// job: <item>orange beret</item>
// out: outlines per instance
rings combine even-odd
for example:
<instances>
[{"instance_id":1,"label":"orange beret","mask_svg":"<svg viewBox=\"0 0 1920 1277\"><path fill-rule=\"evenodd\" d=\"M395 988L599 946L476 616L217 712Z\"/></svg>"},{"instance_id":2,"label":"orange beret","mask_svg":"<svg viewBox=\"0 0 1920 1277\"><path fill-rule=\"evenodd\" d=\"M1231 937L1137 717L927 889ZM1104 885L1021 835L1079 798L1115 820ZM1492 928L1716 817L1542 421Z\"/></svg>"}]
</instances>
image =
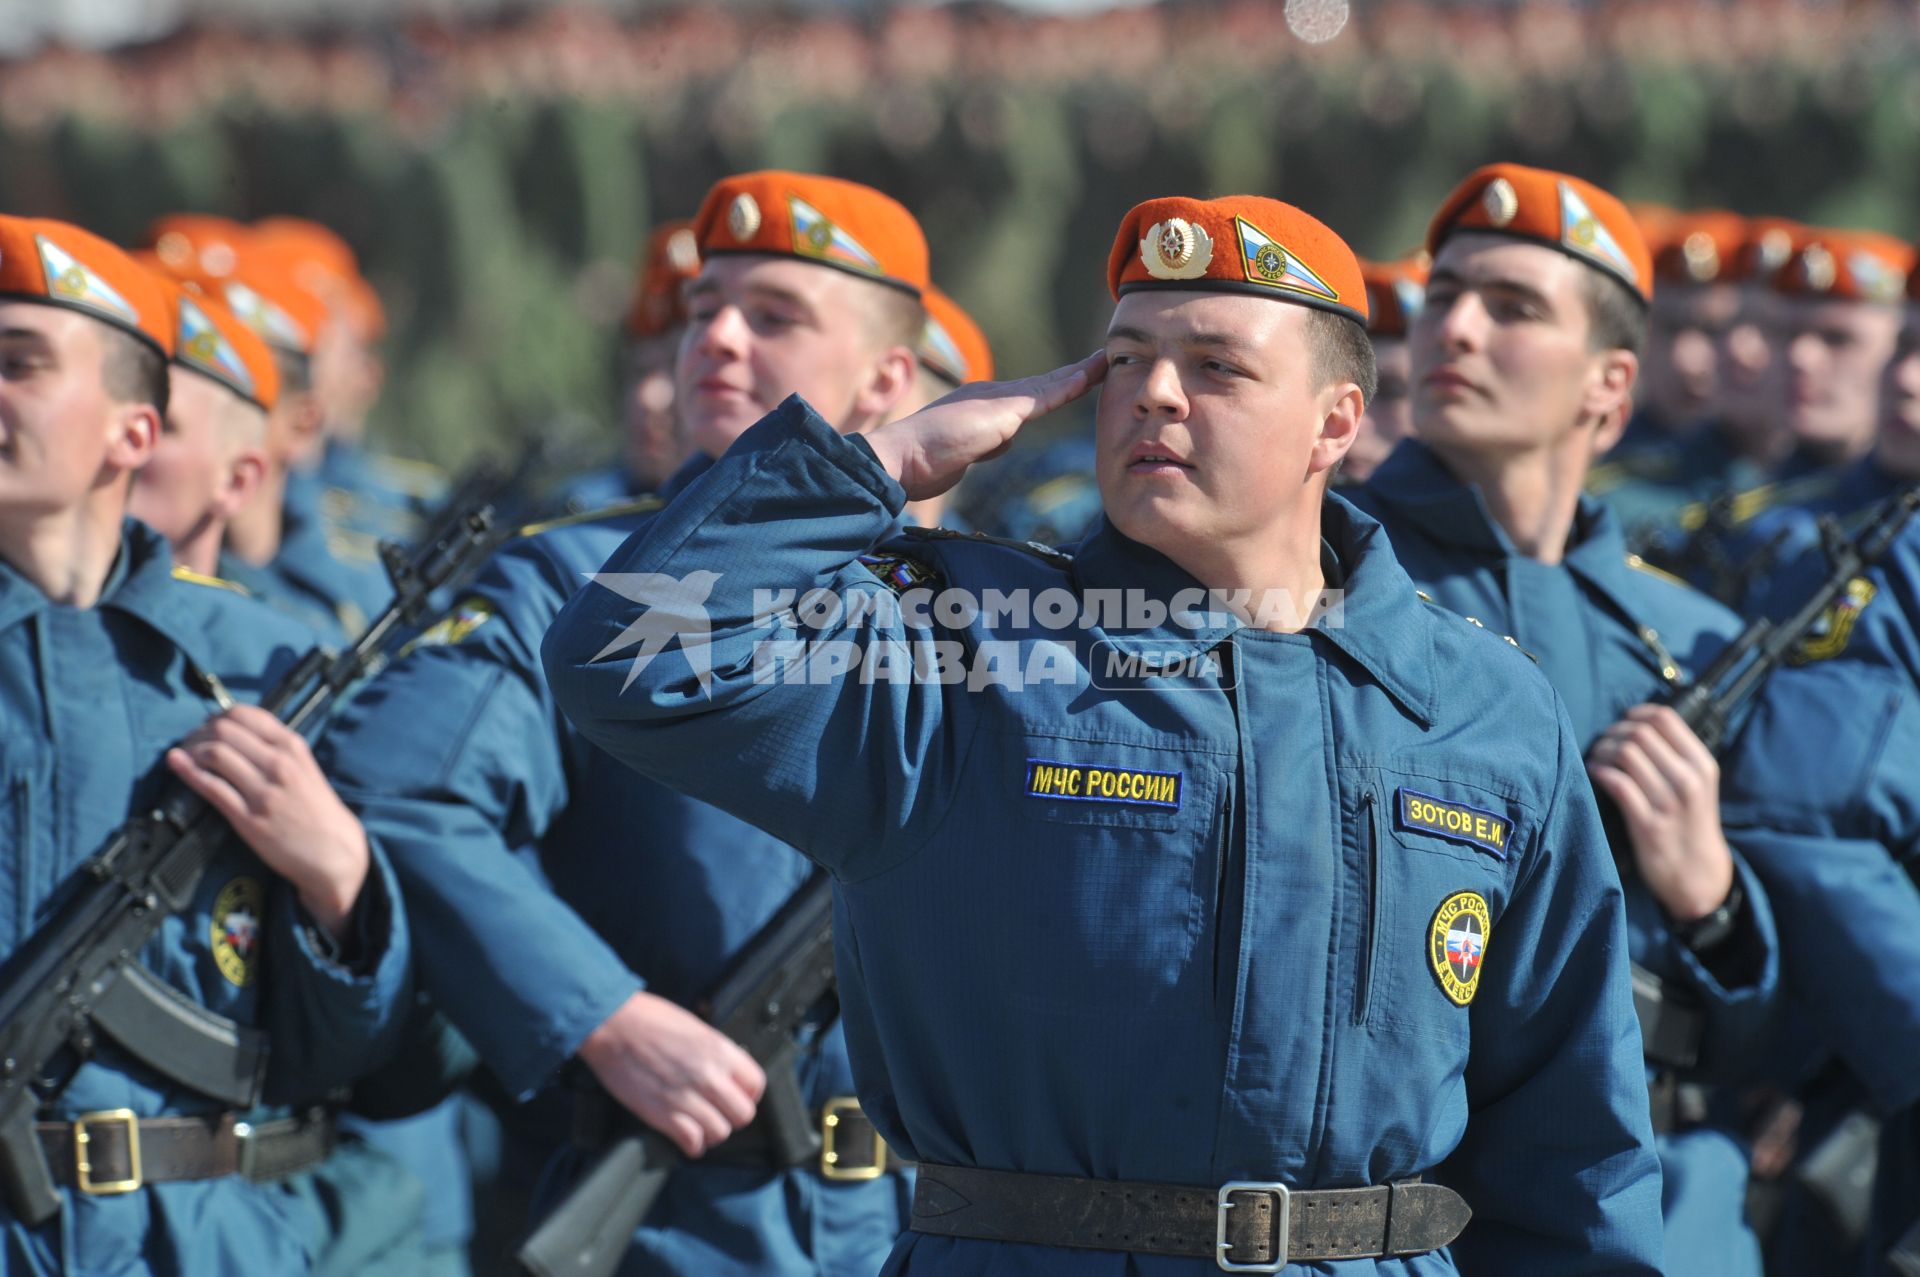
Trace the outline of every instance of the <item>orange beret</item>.
<instances>
[{"instance_id":1,"label":"orange beret","mask_svg":"<svg viewBox=\"0 0 1920 1277\"><path fill-rule=\"evenodd\" d=\"M325 294L315 290L316 277L305 268L304 260L283 251L253 246L241 254L234 271L226 278L197 281L261 336L270 347L301 355L311 355L331 314Z\"/></svg>"},{"instance_id":2,"label":"orange beret","mask_svg":"<svg viewBox=\"0 0 1920 1277\"><path fill-rule=\"evenodd\" d=\"M1733 278L1743 245L1748 242L1749 220L1741 215L1721 210L1701 210L1680 215L1669 225L1665 239L1654 251L1654 271L1656 279L1686 285L1720 282Z\"/></svg>"},{"instance_id":3,"label":"orange beret","mask_svg":"<svg viewBox=\"0 0 1920 1277\"><path fill-rule=\"evenodd\" d=\"M664 222L649 235L635 291L624 325L628 336L637 340L664 335L685 323L684 284L698 275L700 263L699 244L690 219L681 219Z\"/></svg>"},{"instance_id":4,"label":"orange beret","mask_svg":"<svg viewBox=\"0 0 1920 1277\"><path fill-rule=\"evenodd\" d=\"M1367 293L1369 314L1368 330L1371 335L1388 338L1404 338L1413 320L1423 308L1430 261L1425 252L1390 262L1378 262L1362 259L1360 265Z\"/></svg>"},{"instance_id":5,"label":"orange beret","mask_svg":"<svg viewBox=\"0 0 1920 1277\"><path fill-rule=\"evenodd\" d=\"M935 286L930 285L923 297L927 312L927 322L917 352L918 359L928 370L955 387L969 382L991 380L994 367L991 349L984 333L968 314L950 297Z\"/></svg>"},{"instance_id":6,"label":"orange beret","mask_svg":"<svg viewBox=\"0 0 1920 1277\"><path fill-rule=\"evenodd\" d=\"M32 219L0 215L0 297L74 309L140 338L166 355L172 355L174 326L166 293L157 278L120 248L76 226L48 219Z\"/></svg>"},{"instance_id":7,"label":"orange beret","mask_svg":"<svg viewBox=\"0 0 1920 1277\"><path fill-rule=\"evenodd\" d=\"M701 257L734 253L792 256L893 286L920 296L929 285L928 249L920 224L902 204L869 187L835 178L776 170L765 170L724 178L708 192L695 219L695 234Z\"/></svg>"},{"instance_id":8,"label":"orange beret","mask_svg":"<svg viewBox=\"0 0 1920 1277\"><path fill-rule=\"evenodd\" d=\"M153 250L166 270L176 278L223 278L232 273L240 252L253 238L252 232L242 223L222 216L193 213L164 215L150 223L143 238L142 246Z\"/></svg>"},{"instance_id":9,"label":"orange beret","mask_svg":"<svg viewBox=\"0 0 1920 1277\"><path fill-rule=\"evenodd\" d=\"M378 341L386 331L386 316L378 295L363 276L357 256L344 238L321 223L298 217L274 216L252 225L253 243L280 253L298 265L304 287L325 297L361 340L369 343Z\"/></svg>"},{"instance_id":10,"label":"orange beret","mask_svg":"<svg viewBox=\"0 0 1920 1277\"><path fill-rule=\"evenodd\" d=\"M1476 170L1453 190L1430 223L1425 247L1436 257L1442 244L1454 231L1478 231L1545 244L1617 278L1648 302L1653 292L1652 264L1645 237L1627 209L1614 195L1569 174L1501 162Z\"/></svg>"},{"instance_id":11,"label":"orange beret","mask_svg":"<svg viewBox=\"0 0 1920 1277\"><path fill-rule=\"evenodd\" d=\"M175 325L173 363L213 379L242 398L270 413L277 401L281 379L270 349L257 333L195 283L176 280L161 273L160 284L167 295Z\"/></svg>"},{"instance_id":12,"label":"orange beret","mask_svg":"<svg viewBox=\"0 0 1920 1277\"><path fill-rule=\"evenodd\" d=\"M1208 200L1179 197L1153 199L1135 206L1123 219L1109 255L1108 284L1115 299L1137 290L1236 291L1330 311L1365 325L1368 301L1358 261L1350 247L1323 223L1289 204L1259 196L1231 196Z\"/></svg>"},{"instance_id":13,"label":"orange beret","mask_svg":"<svg viewBox=\"0 0 1920 1277\"><path fill-rule=\"evenodd\" d=\"M1909 244L1888 234L1864 230L1815 231L1771 278L1774 290L1786 296L1851 301L1890 303L1902 300L1915 257Z\"/></svg>"}]
</instances>

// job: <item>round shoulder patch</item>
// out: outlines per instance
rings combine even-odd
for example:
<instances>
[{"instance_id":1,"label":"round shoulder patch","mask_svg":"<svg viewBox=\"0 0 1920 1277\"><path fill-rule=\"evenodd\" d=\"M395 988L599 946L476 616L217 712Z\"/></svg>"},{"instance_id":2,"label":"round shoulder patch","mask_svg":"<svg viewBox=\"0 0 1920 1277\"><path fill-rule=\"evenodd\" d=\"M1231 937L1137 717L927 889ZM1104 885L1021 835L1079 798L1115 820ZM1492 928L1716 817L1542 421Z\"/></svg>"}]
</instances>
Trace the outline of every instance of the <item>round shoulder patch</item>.
<instances>
[{"instance_id":1,"label":"round shoulder patch","mask_svg":"<svg viewBox=\"0 0 1920 1277\"><path fill-rule=\"evenodd\" d=\"M211 913L210 936L214 960L223 977L236 986L245 987L256 977L265 905L264 888L256 878L241 876L230 880L217 893Z\"/></svg>"},{"instance_id":2,"label":"round shoulder patch","mask_svg":"<svg viewBox=\"0 0 1920 1277\"><path fill-rule=\"evenodd\" d=\"M1431 922L1428 950L1430 965L1443 992L1458 1006L1468 1006L1476 993L1482 962L1490 932L1490 914L1486 900L1476 892L1465 891L1452 894L1440 904Z\"/></svg>"}]
</instances>

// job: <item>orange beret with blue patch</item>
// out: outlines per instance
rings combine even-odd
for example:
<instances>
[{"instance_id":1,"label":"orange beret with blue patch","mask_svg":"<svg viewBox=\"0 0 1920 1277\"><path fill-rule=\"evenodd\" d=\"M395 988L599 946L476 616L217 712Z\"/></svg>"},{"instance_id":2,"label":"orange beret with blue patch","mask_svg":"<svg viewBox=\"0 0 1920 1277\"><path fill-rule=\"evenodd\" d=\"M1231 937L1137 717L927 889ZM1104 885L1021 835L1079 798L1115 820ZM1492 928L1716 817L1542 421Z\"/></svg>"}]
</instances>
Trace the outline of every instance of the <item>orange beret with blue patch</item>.
<instances>
[{"instance_id":1,"label":"orange beret with blue patch","mask_svg":"<svg viewBox=\"0 0 1920 1277\"><path fill-rule=\"evenodd\" d=\"M1396 261L1379 262L1362 259L1360 265L1367 292L1369 308L1368 333L1373 336L1392 339L1405 338L1413 321L1423 308L1430 261L1423 252Z\"/></svg>"},{"instance_id":2,"label":"orange beret with blue patch","mask_svg":"<svg viewBox=\"0 0 1920 1277\"><path fill-rule=\"evenodd\" d=\"M1452 191L1430 223L1425 247L1435 257L1446 240L1457 231L1481 232L1550 246L1621 281L1644 301L1651 301L1654 283L1651 255L1639 225L1618 198L1587 181L1568 174L1509 163L1497 163L1474 171Z\"/></svg>"},{"instance_id":3,"label":"orange beret with blue patch","mask_svg":"<svg viewBox=\"0 0 1920 1277\"><path fill-rule=\"evenodd\" d=\"M1654 250L1654 272L1657 280L1682 285L1702 285L1729 281L1735 278L1742 248L1748 242L1750 223L1745 216L1722 210L1699 210L1678 215L1668 224L1664 238Z\"/></svg>"},{"instance_id":4,"label":"orange beret with blue patch","mask_svg":"<svg viewBox=\"0 0 1920 1277\"><path fill-rule=\"evenodd\" d=\"M118 328L171 357L175 330L168 299L161 282L124 250L87 231L63 222L0 215L0 297L71 309Z\"/></svg>"},{"instance_id":5,"label":"orange beret with blue patch","mask_svg":"<svg viewBox=\"0 0 1920 1277\"><path fill-rule=\"evenodd\" d=\"M995 371L990 345L979 326L953 299L935 286L930 285L923 297L928 319L916 353L920 363L950 385L957 387L969 382L991 380Z\"/></svg>"},{"instance_id":6,"label":"orange beret with blue patch","mask_svg":"<svg viewBox=\"0 0 1920 1277\"><path fill-rule=\"evenodd\" d=\"M785 256L837 269L921 296L930 284L928 247L921 226L904 205L872 188L842 179L777 170L764 170L724 178L708 192L695 219L695 236L701 257L732 254Z\"/></svg>"},{"instance_id":7,"label":"orange beret with blue patch","mask_svg":"<svg viewBox=\"0 0 1920 1277\"><path fill-rule=\"evenodd\" d=\"M686 320L685 285L699 274L700 260L699 244L690 218L665 222L649 236L635 291L623 325L628 336L635 339L657 338L681 326Z\"/></svg>"},{"instance_id":8,"label":"orange beret with blue patch","mask_svg":"<svg viewBox=\"0 0 1920 1277\"><path fill-rule=\"evenodd\" d=\"M1773 290L1788 297L1880 303L1900 302L1905 295L1907 282L1915 264L1914 251L1905 241L1880 232L1860 230L1816 230L1799 246L1772 278Z\"/></svg>"},{"instance_id":9,"label":"orange beret with blue patch","mask_svg":"<svg viewBox=\"0 0 1920 1277\"><path fill-rule=\"evenodd\" d=\"M1162 197L1138 204L1124 216L1109 255L1108 284L1115 299L1136 291L1166 290L1234 292L1326 310L1365 325L1368 316L1366 291L1357 258L1343 239L1311 215L1275 199L1243 195L1204 200L1185 197Z\"/></svg>"},{"instance_id":10,"label":"orange beret with blue patch","mask_svg":"<svg viewBox=\"0 0 1920 1277\"><path fill-rule=\"evenodd\" d=\"M175 322L173 364L207 376L236 395L271 413L280 391L280 374L272 352L260 336L196 283L177 280L162 272L155 272L167 296Z\"/></svg>"}]
</instances>

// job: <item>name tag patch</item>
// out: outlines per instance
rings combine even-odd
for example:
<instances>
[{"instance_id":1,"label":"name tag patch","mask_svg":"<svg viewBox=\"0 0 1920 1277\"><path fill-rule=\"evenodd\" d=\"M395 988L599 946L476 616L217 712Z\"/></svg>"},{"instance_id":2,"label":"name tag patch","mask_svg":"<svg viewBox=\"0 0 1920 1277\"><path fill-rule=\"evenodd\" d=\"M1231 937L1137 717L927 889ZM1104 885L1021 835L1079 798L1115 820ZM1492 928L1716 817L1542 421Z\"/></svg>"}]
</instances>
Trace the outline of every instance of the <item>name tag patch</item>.
<instances>
[{"instance_id":1,"label":"name tag patch","mask_svg":"<svg viewBox=\"0 0 1920 1277\"><path fill-rule=\"evenodd\" d=\"M1398 821L1403 829L1431 834L1480 848L1503 860L1507 858L1509 841L1513 831L1511 821L1497 814L1402 787L1397 790Z\"/></svg>"},{"instance_id":2,"label":"name tag patch","mask_svg":"<svg viewBox=\"0 0 1920 1277\"><path fill-rule=\"evenodd\" d=\"M1026 791L1029 796L1140 806L1168 810L1180 809L1184 773L1151 771L1029 758L1026 773Z\"/></svg>"}]
</instances>

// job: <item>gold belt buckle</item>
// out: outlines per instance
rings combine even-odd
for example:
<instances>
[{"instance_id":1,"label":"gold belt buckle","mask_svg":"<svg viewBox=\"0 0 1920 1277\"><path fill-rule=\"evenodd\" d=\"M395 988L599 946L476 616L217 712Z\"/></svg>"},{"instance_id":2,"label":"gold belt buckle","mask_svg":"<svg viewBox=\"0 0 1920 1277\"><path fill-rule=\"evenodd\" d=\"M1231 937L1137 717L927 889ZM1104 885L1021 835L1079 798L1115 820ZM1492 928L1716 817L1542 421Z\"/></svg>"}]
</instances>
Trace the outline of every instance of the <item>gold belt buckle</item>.
<instances>
[{"instance_id":1,"label":"gold belt buckle","mask_svg":"<svg viewBox=\"0 0 1920 1277\"><path fill-rule=\"evenodd\" d=\"M842 1165L842 1155L839 1146L839 1128L844 1114L862 1114L857 1096L832 1097L823 1107L822 1124L822 1147L818 1166L823 1179L834 1182L858 1182L875 1180L885 1174L888 1154L887 1145L876 1129L872 1134L871 1164L847 1166Z\"/></svg>"},{"instance_id":2,"label":"gold belt buckle","mask_svg":"<svg viewBox=\"0 0 1920 1277\"><path fill-rule=\"evenodd\" d=\"M91 1195L117 1195L134 1191L143 1187L143 1178L138 1117L132 1109L121 1108L82 1114L72 1122L73 1132L76 1186L81 1192ZM124 1123L127 1135L130 1178L102 1181L94 1178L88 1154L91 1138L89 1126Z\"/></svg>"}]
</instances>

